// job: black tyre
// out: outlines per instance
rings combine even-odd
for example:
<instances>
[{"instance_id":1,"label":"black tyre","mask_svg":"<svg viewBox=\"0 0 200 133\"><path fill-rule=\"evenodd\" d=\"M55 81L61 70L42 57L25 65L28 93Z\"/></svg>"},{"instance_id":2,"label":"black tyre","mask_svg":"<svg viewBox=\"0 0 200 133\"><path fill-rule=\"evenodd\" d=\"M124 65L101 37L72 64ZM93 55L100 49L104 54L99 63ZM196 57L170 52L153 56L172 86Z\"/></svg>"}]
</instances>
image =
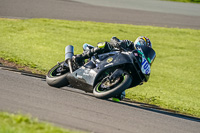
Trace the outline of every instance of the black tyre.
<instances>
[{"instance_id":1,"label":"black tyre","mask_svg":"<svg viewBox=\"0 0 200 133\"><path fill-rule=\"evenodd\" d=\"M98 83L97 84L93 90L93 93L95 97L103 99L107 99L112 97L116 97L115 96L120 94L125 90L129 88L132 82L132 78L128 73L124 73L124 75L122 75L114 81L113 82L105 81L102 82L102 81Z\"/></svg>"},{"instance_id":2,"label":"black tyre","mask_svg":"<svg viewBox=\"0 0 200 133\"><path fill-rule=\"evenodd\" d=\"M48 74L46 76L46 81L48 85L59 88L62 87L67 86L69 84L67 80L66 76L69 71L69 69L70 68L66 67L64 69L62 64L65 62L61 62L59 66L58 64L53 67L53 68L49 70Z\"/></svg>"}]
</instances>

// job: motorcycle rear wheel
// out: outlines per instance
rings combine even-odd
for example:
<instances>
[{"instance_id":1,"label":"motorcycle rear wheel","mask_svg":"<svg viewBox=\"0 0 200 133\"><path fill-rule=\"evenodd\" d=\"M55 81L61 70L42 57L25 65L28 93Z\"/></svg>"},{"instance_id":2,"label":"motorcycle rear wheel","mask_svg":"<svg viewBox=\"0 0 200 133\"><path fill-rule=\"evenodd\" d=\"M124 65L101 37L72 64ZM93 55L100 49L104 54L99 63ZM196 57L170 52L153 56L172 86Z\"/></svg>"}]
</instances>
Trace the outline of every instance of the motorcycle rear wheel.
<instances>
[{"instance_id":1,"label":"motorcycle rear wheel","mask_svg":"<svg viewBox=\"0 0 200 133\"><path fill-rule=\"evenodd\" d=\"M63 66L56 64L58 65L56 65L52 68L51 68L46 76L46 81L48 85L59 88L62 87L69 85L69 84L66 77L67 73L69 73L69 68L68 68L62 69L62 67ZM64 61L60 63L61 64L65 63L64 62ZM61 72L61 69L63 70Z\"/></svg>"},{"instance_id":2,"label":"motorcycle rear wheel","mask_svg":"<svg viewBox=\"0 0 200 133\"><path fill-rule=\"evenodd\" d=\"M115 97L115 96L120 94L125 90L129 88L132 82L132 78L129 73L124 73L124 75L121 75L121 76L111 83L105 83L109 81L106 81L102 82L102 81L98 83L97 84L94 88L93 91L94 96L98 98L105 99L112 98L110 97ZM109 88L106 88L107 87Z\"/></svg>"}]
</instances>

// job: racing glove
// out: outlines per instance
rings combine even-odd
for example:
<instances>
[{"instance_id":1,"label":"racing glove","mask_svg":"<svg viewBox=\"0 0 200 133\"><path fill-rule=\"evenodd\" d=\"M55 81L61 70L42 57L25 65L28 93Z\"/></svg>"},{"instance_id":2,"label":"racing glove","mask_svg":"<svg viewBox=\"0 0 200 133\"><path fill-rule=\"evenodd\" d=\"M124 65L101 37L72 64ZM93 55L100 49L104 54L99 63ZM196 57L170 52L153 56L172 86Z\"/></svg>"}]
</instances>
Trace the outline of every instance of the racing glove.
<instances>
[{"instance_id":1,"label":"racing glove","mask_svg":"<svg viewBox=\"0 0 200 133\"><path fill-rule=\"evenodd\" d=\"M112 37L110 41L110 45L116 48L120 48L120 46L121 40L120 40L116 37Z\"/></svg>"}]
</instances>

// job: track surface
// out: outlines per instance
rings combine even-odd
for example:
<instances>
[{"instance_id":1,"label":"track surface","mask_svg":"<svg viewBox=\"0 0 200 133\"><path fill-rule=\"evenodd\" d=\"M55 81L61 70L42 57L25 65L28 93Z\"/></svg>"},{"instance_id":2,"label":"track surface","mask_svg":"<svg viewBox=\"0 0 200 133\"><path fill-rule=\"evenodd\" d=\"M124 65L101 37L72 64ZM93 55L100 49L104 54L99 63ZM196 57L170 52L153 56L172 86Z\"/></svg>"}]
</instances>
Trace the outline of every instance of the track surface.
<instances>
[{"instance_id":1,"label":"track surface","mask_svg":"<svg viewBox=\"0 0 200 133\"><path fill-rule=\"evenodd\" d=\"M155 0L117 0L79 0L72 0L75 1L85 3L93 5L110 7L123 8L127 9L131 9L147 11L151 11L163 13L168 13L185 15L194 16L200 16L199 11L200 13L200 4L188 3L183 3L167 1Z\"/></svg>"},{"instance_id":2,"label":"track surface","mask_svg":"<svg viewBox=\"0 0 200 133\"><path fill-rule=\"evenodd\" d=\"M72 88L65 87L60 89L49 87L43 79L36 78L22 75L12 72L0 69L0 110L3 111L16 112L29 113L36 117L39 117L40 119L55 123L60 126L68 128L73 128L92 132L111 133L142 133L146 132L151 133L167 133L171 132L175 133L199 133L200 129L200 122L184 117L176 116L171 115L161 111L144 108L140 107L136 105L124 102L118 103L113 102L108 100L102 100L94 98L91 94L88 94L81 91L75 90Z\"/></svg>"},{"instance_id":3,"label":"track surface","mask_svg":"<svg viewBox=\"0 0 200 133\"><path fill-rule=\"evenodd\" d=\"M78 20L91 21L104 22L119 23L141 25L149 25L169 27L176 27L185 28L200 29L200 4L180 3L162 1L152 0L106 0L45 0L0 0L0 17L21 18L53 18L57 19Z\"/></svg>"}]
</instances>

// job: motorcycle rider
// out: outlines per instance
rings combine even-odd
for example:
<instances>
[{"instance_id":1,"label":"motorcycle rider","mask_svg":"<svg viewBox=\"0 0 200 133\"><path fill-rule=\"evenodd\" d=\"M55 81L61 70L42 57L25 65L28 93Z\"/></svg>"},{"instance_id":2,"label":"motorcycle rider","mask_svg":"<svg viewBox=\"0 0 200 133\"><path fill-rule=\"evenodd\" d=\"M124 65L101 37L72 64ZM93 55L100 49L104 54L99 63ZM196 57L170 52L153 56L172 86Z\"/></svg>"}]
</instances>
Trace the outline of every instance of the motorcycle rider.
<instances>
[{"instance_id":1,"label":"motorcycle rider","mask_svg":"<svg viewBox=\"0 0 200 133\"><path fill-rule=\"evenodd\" d=\"M82 54L78 54L74 56L73 57L73 61L78 63L79 65L85 59L87 59L91 57L96 54L100 54L109 52L113 50L113 48L117 48L117 49L121 48L126 49L126 50L131 51L135 49L137 49L137 45L145 45L151 48L152 48L152 46L151 42L148 37L143 36L139 36L135 41L134 44L132 41L128 40L120 40L116 37L112 37L109 44L109 42L102 42L98 43L96 47L93 46L88 44L84 44L83 46L83 50L84 50Z\"/></svg>"},{"instance_id":2,"label":"motorcycle rider","mask_svg":"<svg viewBox=\"0 0 200 133\"><path fill-rule=\"evenodd\" d=\"M143 36L139 36L135 41L134 44L132 41L128 40L121 40L116 37L112 37L110 41L111 42L102 42L98 43L96 47L93 46L88 44L84 44L83 46L83 50L84 50L82 54L80 54L73 56L72 60L77 63L81 66L84 62L84 60L89 58L95 55L96 54L101 54L106 53L111 51L115 48L120 49L124 49L128 51L131 51L138 48L136 47L139 45L145 45L151 48L152 48L152 46L151 42L148 37ZM123 91L120 95L114 98L115 101L119 101L123 99L125 96L125 91Z\"/></svg>"}]
</instances>

